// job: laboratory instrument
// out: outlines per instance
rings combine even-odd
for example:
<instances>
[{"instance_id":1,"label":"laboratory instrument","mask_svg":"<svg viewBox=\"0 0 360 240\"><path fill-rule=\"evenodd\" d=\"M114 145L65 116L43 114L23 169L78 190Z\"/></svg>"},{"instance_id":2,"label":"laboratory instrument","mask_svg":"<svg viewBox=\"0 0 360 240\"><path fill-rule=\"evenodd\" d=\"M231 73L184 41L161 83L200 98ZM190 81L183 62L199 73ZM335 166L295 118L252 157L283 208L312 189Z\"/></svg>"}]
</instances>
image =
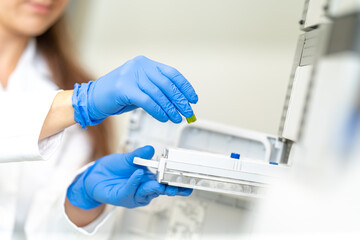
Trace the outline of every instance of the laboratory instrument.
<instances>
[{"instance_id":1,"label":"laboratory instrument","mask_svg":"<svg viewBox=\"0 0 360 240\"><path fill-rule=\"evenodd\" d=\"M278 132L275 136L199 119L194 125L182 124L175 126L165 123L156 123L142 111L135 111L130 117L128 131L124 144L127 150L149 143L154 144L158 157L152 160L135 159L137 163L157 169L159 181L171 185L191 185L196 189L189 199L183 200L172 199L154 203L153 208L141 209L124 215L130 220L122 230L137 236L156 236L165 239L181 238L194 239L203 239L207 233L218 231L235 236L249 233L246 224L257 225L253 221L253 203L261 199L267 200L267 190L272 186L287 186L276 192L278 197L268 205L266 214L273 213L266 222L270 230L297 229L302 232L308 222L323 232L332 229L355 229L360 216L355 199L359 199L359 189L356 185L359 181L358 167L359 152L355 146L359 143L359 97L360 62L359 58L360 6L357 1L345 0L306 0L301 18L299 22L301 31L298 40ZM233 171L236 159L231 159L232 152L234 157L240 155L238 165L243 160L255 166L252 170L258 173L251 183L245 169L235 167L242 183L238 182L233 187L234 179L222 176L223 171ZM327 214L334 211L339 214L340 218L328 218L318 210L321 209ZM143 220L143 226L148 226L145 230L137 228L136 221L140 216ZM223 169L217 160L229 163L233 170ZM218 218L227 219L226 224L219 224ZM252 191L235 191L240 188ZM204 164L204 156L210 161ZM254 185L262 187L260 192ZM203 169L207 163L210 169ZM288 173L292 178L284 178ZM279 170L276 174L273 169Z\"/></svg>"}]
</instances>

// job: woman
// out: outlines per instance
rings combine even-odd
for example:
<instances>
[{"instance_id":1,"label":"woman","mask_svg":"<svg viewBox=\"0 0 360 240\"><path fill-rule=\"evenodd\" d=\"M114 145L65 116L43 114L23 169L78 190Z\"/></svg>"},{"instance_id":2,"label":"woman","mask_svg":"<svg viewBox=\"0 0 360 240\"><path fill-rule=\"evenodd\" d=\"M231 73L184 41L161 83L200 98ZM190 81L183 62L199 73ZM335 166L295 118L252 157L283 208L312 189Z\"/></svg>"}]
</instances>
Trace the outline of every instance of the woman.
<instances>
[{"instance_id":1,"label":"woman","mask_svg":"<svg viewBox=\"0 0 360 240\"><path fill-rule=\"evenodd\" d=\"M181 114L189 118L193 113L189 103L197 103L197 96L190 84L176 69L140 56L128 62L97 80L88 82L89 78L76 64L71 55L62 26L61 16L69 0L0 0L0 113L0 161L5 162L22 161L17 163L1 163L0 168L0 239L10 239L14 232L22 238L33 239L49 239L57 236L77 239L92 234L106 240L111 234L113 205L131 208L147 205L152 199L160 195L173 195L189 196L191 190L161 185L154 180L154 176L146 170L132 163L133 157L151 158L154 153L152 147L147 146L126 154L114 154L99 158L110 153L109 140L111 129L108 122L100 123L110 115L120 114L141 107L154 117L160 121L172 120L175 124L181 122ZM74 83L78 83L73 90L60 91L57 89L73 89ZM90 126L87 130L81 130L79 125L83 128ZM47 161L28 161L42 159Z\"/></svg>"}]
</instances>

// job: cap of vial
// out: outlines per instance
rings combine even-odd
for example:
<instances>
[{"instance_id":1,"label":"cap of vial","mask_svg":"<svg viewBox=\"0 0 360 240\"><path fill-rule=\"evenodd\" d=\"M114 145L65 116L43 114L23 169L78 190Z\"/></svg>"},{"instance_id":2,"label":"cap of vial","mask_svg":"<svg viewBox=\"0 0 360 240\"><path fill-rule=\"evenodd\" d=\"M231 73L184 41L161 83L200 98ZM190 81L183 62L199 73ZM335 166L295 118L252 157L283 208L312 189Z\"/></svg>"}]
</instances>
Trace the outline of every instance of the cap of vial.
<instances>
[{"instance_id":1,"label":"cap of vial","mask_svg":"<svg viewBox=\"0 0 360 240\"><path fill-rule=\"evenodd\" d=\"M187 118L186 119L189 124L195 122L197 120L195 115L194 113L191 117Z\"/></svg>"},{"instance_id":2,"label":"cap of vial","mask_svg":"<svg viewBox=\"0 0 360 240\"><path fill-rule=\"evenodd\" d=\"M240 154L236 153L231 153L231 156L229 157L236 159L240 159Z\"/></svg>"}]
</instances>

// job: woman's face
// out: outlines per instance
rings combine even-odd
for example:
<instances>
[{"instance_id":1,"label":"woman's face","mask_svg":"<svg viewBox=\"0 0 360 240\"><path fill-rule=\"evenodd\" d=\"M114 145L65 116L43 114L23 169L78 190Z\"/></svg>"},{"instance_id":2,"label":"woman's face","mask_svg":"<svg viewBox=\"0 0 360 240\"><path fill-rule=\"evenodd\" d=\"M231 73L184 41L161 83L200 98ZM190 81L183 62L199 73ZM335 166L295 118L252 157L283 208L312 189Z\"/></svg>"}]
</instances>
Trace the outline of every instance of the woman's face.
<instances>
[{"instance_id":1,"label":"woman's face","mask_svg":"<svg viewBox=\"0 0 360 240\"><path fill-rule=\"evenodd\" d=\"M68 4L69 0L0 0L0 27L10 31L16 34L31 37L40 35L46 31L61 15Z\"/></svg>"}]
</instances>

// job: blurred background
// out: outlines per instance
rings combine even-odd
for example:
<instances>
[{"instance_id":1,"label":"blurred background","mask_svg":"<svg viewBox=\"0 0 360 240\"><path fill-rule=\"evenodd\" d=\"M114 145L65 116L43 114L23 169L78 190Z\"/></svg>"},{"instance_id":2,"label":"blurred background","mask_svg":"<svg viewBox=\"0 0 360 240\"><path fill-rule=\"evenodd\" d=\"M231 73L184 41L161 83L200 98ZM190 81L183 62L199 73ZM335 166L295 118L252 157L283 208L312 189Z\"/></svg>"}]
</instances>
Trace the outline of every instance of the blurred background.
<instances>
[{"instance_id":1,"label":"blurred background","mask_svg":"<svg viewBox=\"0 0 360 240\"><path fill-rule=\"evenodd\" d=\"M72 36L77 48L77 54L86 69L96 78L121 65L128 60L138 55L144 55L152 59L176 67L194 86L199 96L199 102L194 108L197 118L214 121L273 134L277 132L299 31L298 26L304 2L300 0L255 0L249 1L237 0L120 0L97 1L93 0L72 0L68 10ZM123 122L126 117L120 117Z\"/></svg>"}]
</instances>

